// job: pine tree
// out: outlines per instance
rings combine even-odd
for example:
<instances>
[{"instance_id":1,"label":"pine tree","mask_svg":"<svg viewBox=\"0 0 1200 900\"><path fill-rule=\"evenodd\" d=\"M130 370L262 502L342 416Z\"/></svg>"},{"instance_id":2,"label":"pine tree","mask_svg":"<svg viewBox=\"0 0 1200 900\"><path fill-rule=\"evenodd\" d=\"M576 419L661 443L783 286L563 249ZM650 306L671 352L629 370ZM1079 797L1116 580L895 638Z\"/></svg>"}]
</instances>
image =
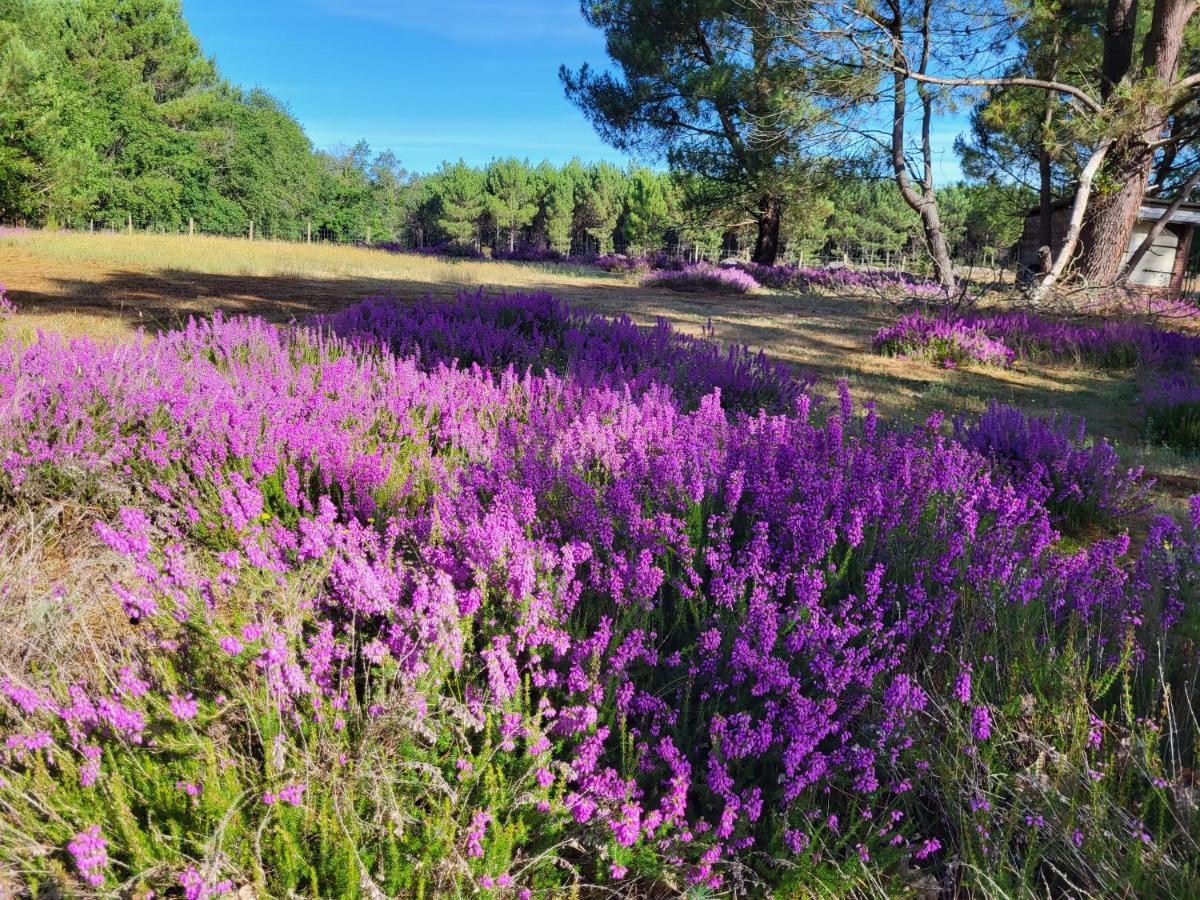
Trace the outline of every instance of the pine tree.
<instances>
[{"instance_id":1,"label":"pine tree","mask_svg":"<svg viewBox=\"0 0 1200 900\"><path fill-rule=\"evenodd\" d=\"M536 185L534 175L527 162L512 158L493 161L488 167L486 173L486 207L492 218L507 235L508 249L511 253L515 248L518 235L522 229L531 224L538 209L536 201Z\"/></svg>"}]
</instances>

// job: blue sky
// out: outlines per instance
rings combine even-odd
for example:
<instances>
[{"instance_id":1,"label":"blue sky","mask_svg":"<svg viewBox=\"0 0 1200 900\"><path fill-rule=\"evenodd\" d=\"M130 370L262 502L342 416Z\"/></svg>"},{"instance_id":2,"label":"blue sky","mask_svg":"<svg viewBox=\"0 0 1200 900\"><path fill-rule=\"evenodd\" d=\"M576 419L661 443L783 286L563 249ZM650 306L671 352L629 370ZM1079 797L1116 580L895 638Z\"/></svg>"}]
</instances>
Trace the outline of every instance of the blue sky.
<instances>
[{"instance_id":1,"label":"blue sky","mask_svg":"<svg viewBox=\"0 0 1200 900\"><path fill-rule=\"evenodd\" d=\"M364 139L376 150L391 148L409 170L431 171L442 161L460 158L476 165L509 155L562 163L574 156L624 163L628 158L602 143L583 115L564 98L557 74L560 63L576 66L585 61L602 66L606 59L602 36L584 22L575 0L184 0L185 15L207 54L215 57L224 75L244 87L260 86L286 103L319 148L330 148ZM951 147L958 125L945 122L938 150L942 178L953 178L958 170Z\"/></svg>"}]
</instances>

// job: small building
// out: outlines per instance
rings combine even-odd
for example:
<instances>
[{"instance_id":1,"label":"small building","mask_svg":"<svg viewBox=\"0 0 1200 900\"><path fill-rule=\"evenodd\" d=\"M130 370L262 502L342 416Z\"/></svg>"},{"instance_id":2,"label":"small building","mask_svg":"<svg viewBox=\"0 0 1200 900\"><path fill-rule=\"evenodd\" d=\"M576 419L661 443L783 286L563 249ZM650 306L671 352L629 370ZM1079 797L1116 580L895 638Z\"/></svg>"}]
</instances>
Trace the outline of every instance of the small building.
<instances>
[{"instance_id":1,"label":"small building","mask_svg":"<svg viewBox=\"0 0 1200 900\"><path fill-rule=\"evenodd\" d=\"M1183 292L1185 280L1190 270L1189 261L1194 246L1193 237L1200 223L1200 203L1184 203L1176 210L1150 250L1141 260L1127 282L1129 286L1143 291L1175 295ZM1026 214L1021 237L1017 249L1018 281L1028 282L1041 270L1039 233L1040 207L1034 207ZM1149 197L1144 199L1129 244L1122 261L1122 266L1130 258L1154 225L1172 202ZM1067 231L1073 198L1065 198L1052 205L1051 250L1056 254L1061 247Z\"/></svg>"}]
</instances>

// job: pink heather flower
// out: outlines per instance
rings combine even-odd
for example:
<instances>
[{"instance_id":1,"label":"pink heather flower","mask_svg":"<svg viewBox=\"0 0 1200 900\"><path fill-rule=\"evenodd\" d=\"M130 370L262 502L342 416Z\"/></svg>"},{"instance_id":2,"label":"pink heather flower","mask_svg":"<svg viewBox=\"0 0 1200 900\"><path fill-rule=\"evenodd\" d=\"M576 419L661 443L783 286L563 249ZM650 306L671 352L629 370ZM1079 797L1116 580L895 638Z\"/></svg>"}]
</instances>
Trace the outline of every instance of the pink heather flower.
<instances>
[{"instance_id":1,"label":"pink heather flower","mask_svg":"<svg viewBox=\"0 0 1200 900\"><path fill-rule=\"evenodd\" d=\"M169 707L172 713L179 719L184 721L192 719L197 715L198 709L198 704L193 698L193 694L189 693L185 696L171 695L169 702Z\"/></svg>"},{"instance_id":2,"label":"pink heather flower","mask_svg":"<svg viewBox=\"0 0 1200 900\"><path fill-rule=\"evenodd\" d=\"M628 847L636 843L640 833L640 827L641 807L635 803L626 803L621 806L622 818L610 823L614 838L620 845Z\"/></svg>"},{"instance_id":3,"label":"pink heather flower","mask_svg":"<svg viewBox=\"0 0 1200 900\"><path fill-rule=\"evenodd\" d=\"M915 858L919 860L923 860L940 850L942 845L938 839L928 839L922 845L914 854Z\"/></svg>"},{"instance_id":4,"label":"pink heather flower","mask_svg":"<svg viewBox=\"0 0 1200 900\"><path fill-rule=\"evenodd\" d=\"M962 668L955 681L954 688L954 696L964 705L969 704L971 697L972 680L970 672L968 668Z\"/></svg>"},{"instance_id":5,"label":"pink heather flower","mask_svg":"<svg viewBox=\"0 0 1200 900\"><path fill-rule=\"evenodd\" d=\"M176 789L181 790L189 796L194 797L198 796L202 791L202 787L198 784L181 780L176 783Z\"/></svg>"},{"instance_id":6,"label":"pink heather flower","mask_svg":"<svg viewBox=\"0 0 1200 900\"><path fill-rule=\"evenodd\" d=\"M207 900L211 897L218 897L232 893L234 889L234 884L232 880L226 879L210 885L193 865L189 867L179 874L179 882L183 889L185 900Z\"/></svg>"},{"instance_id":7,"label":"pink heather flower","mask_svg":"<svg viewBox=\"0 0 1200 900\"><path fill-rule=\"evenodd\" d=\"M981 742L987 741L990 737L991 733L992 721L988 707L982 705L974 708L972 712L972 720L971 727L972 735L976 741Z\"/></svg>"},{"instance_id":8,"label":"pink heather flower","mask_svg":"<svg viewBox=\"0 0 1200 900\"><path fill-rule=\"evenodd\" d=\"M613 862L610 866L610 874L613 879L623 879L626 875L628 870L625 866L619 865Z\"/></svg>"},{"instance_id":9,"label":"pink heather flower","mask_svg":"<svg viewBox=\"0 0 1200 900\"><path fill-rule=\"evenodd\" d=\"M139 676L131 666L124 666L118 672L118 686L121 693L133 698L143 696L150 688L149 682Z\"/></svg>"},{"instance_id":10,"label":"pink heather flower","mask_svg":"<svg viewBox=\"0 0 1200 900\"><path fill-rule=\"evenodd\" d=\"M374 639L363 646L362 651L363 657L374 664L378 665L382 663L388 655L388 650L386 645L378 639Z\"/></svg>"},{"instance_id":11,"label":"pink heather flower","mask_svg":"<svg viewBox=\"0 0 1200 900\"><path fill-rule=\"evenodd\" d=\"M226 653L232 656L236 656L243 652L244 647L237 637L229 635L221 638L218 643L221 649Z\"/></svg>"},{"instance_id":12,"label":"pink heather flower","mask_svg":"<svg viewBox=\"0 0 1200 900\"><path fill-rule=\"evenodd\" d=\"M784 843L791 852L798 855L804 852L809 845L810 839L808 835L802 831L794 829L787 829L784 834Z\"/></svg>"},{"instance_id":13,"label":"pink heather flower","mask_svg":"<svg viewBox=\"0 0 1200 900\"><path fill-rule=\"evenodd\" d=\"M539 768L535 774L535 778L538 784L543 788L548 788L554 783L555 779L554 775L547 768Z\"/></svg>"},{"instance_id":14,"label":"pink heather flower","mask_svg":"<svg viewBox=\"0 0 1200 900\"><path fill-rule=\"evenodd\" d=\"M104 870L108 862L106 850L107 842L102 835L100 826L92 825L77 834L67 848L73 857L76 869L83 880L96 889L104 884Z\"/></svg>"},{"instance_id":15,"label":"pink heather flower","mask_svg":"<svg viewBox=\"0 0 1200 900\"><path fill-rule=\"evenodd\" d=\"M80 783L82 787L91 787L98 780L101 769L101 761L102 751L101 747L94 745L83 745L80 750L86 761L80 766Z\"/></svg>"},{"instance_id":16,"label":"pink heather flower","mask_svg":"<svg viewBox=\"0 0 1200 900\"><path fill-rule=\"evenodd\" d=\"M491 814L486 811L479 811L474 815L466 837L466 852L469 857L482 857L484 853L482 842L488 825L492 820Z\"/></svg>"},{"instance_id":17,"label":"pink heather flower","mask_svg":"<svg viewBox=\"0 0 1200 900\"><path fill-rule=\"evenodd\" d=\"M288 785L278 791L277 798L281 801L285 802L294 807L299 807L302 803L302 798L307 786L304 782L297 782Z\"/></svg>"}]
</instances>

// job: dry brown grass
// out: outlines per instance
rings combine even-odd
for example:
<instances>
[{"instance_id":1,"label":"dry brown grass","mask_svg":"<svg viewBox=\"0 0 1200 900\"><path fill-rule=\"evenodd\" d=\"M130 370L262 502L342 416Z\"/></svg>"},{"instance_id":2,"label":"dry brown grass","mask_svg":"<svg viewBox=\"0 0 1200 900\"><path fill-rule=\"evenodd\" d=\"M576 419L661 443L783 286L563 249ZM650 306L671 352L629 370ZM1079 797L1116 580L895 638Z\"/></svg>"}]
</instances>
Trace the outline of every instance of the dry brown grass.
<instances>
[{"instance_id":1,"label":"dry brown grass","mask_svg":"<svg viewBox=\"0 0 1200 900\"><path fill-rule=\"evenodd\" d=\"M1200 491L1200 475L1193 461L1143 444L1134 381L1128 373L1105 373L1068 366L1020 365L1010 370L984 369L946 370L922 361L879 357L870 351L871 336L897 314L890 305L868 298L762 293L735 297L649 289L618 276L561 266L447 260L348 247L169 236L37 233L0 241L0 276L21 312L9 327L27 333L39 328L71 334L125 338L140 328L158 330L213 310L257 314L275 321L299 320L351 304L366 295L385 292L403 299L424 296L449 297L462 290L549 291L578 306L607 314L626 314L643 323L662 316L693 335L711 321L718 340L744 343L816 372L827 386L846 377L860 398L873 401L888 418L915 424L936 410L969 413L981 411L992 397L1037 412L1058 408L1087 418L1090 432L1110 438L1132 463L1143 464L1163 482L1162 500L1177 505L1179 497Z\"/></svg>"},{"instance_id":2,"label":"dry brown grass","mask_svg":"<svg viewBox=\"0 0 1200 900\"><path fill-rule=\"evenodd\" d=\"M0 675L19 683L30 681L29 672L59 672L65 682L76 683L94 674L98 667L116 657L129 635L129 623L109 585L116 578L129 575L129 562L104 545L94 532L95 510L64 502L15 503L0 510L0 628L5 638L0 643Z\"/></svg>"}]
</instances>

